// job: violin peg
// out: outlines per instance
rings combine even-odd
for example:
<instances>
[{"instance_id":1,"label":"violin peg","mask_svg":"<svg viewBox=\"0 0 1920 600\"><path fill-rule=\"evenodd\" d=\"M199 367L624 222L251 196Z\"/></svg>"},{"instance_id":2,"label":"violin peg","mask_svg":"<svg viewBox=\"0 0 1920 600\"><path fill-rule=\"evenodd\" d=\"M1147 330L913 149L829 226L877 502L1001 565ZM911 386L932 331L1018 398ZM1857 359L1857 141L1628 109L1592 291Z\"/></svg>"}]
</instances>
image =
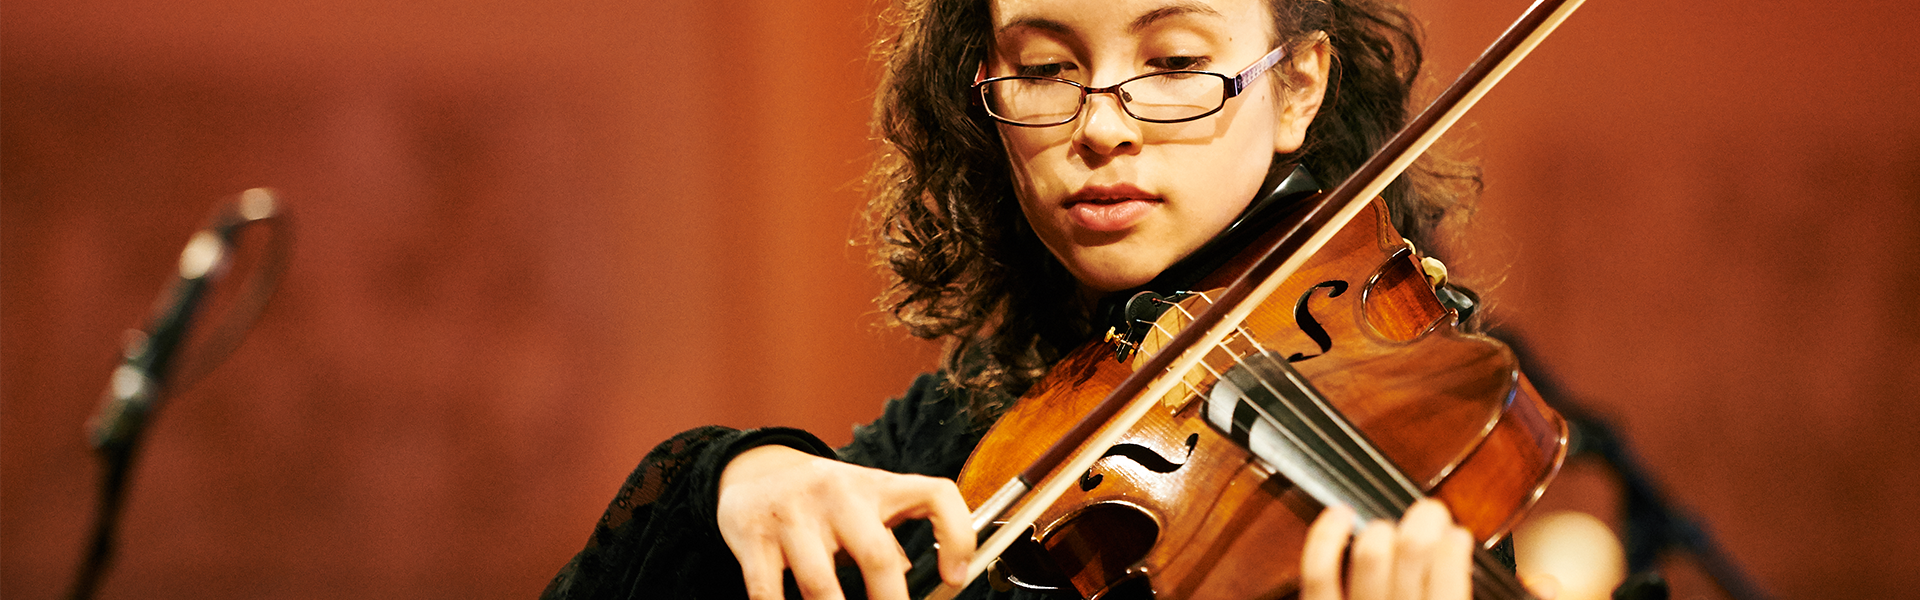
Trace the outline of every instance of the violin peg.
<instances>
[{"instance_id":1,"label":"violin peg","mask_svg":"<svg viewBox=\"0 0 1920 600\"><path fill-rule=\"evenodd\" d=\"M1420 258L1421 267L1423 271L1433 287L1440 288L1446 284L1448 276L1448 268L1439 260L1430 256Z\"/></svg>"}]
</instances>

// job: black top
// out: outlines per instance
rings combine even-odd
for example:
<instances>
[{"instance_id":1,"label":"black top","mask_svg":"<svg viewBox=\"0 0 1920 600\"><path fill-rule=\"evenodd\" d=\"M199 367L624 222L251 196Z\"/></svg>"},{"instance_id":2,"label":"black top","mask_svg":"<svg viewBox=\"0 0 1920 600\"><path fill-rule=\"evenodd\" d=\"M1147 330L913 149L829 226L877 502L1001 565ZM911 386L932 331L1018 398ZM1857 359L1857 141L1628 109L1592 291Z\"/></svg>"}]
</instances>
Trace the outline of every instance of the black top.
<instances>
[{"instance_id":1,"label":"black top","mask_svg":"<svg viewBox=\"0 0 1920 600\"><path fill-rule=\"evenodd\" d=\"M889 401L881 418L855 429L853 442L837 452L807 432L783 427L741 431L711 425L678 434L650 451L621 487L583 549L557 574L542 596L551 599L745 598L741 568L719 533L715 516L718 480L725 465L737 454L761 445L780 444L825 457L894 472L956 478L985 431L965 414L966 397L942 383L943 377L925 373L916 379L904 397ZM934 543L930 524L917 519L894 529L909 558L921 556ZM1025 590L998 592L978 580L960 598L1003 600L1048 597ZM864 598L864 584L853 566L840 569L840 581L849 598ZM788 597L799 597L788 577Z\"/></svg>"}]
</instances>

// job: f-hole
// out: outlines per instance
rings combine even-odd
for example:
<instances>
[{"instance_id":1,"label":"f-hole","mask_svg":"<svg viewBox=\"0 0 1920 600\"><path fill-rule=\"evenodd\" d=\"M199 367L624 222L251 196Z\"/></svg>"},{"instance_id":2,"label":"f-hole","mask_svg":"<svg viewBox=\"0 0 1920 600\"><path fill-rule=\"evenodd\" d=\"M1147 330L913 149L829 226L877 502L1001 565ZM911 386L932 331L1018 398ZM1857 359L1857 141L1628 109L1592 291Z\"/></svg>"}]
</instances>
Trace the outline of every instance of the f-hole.
<instances>
[{"instance_id":1,"label":"f-hole","mask_svg":"<svg viewBox=\"0 0 1920 600\"><path fill-rule=\"evenodd\" d=\"M1312 354L1295 353L1286 358L1289 363L1301 361L1322 355L1331 349L1333 344L1330 336L1309 310L1309 303L1315 292L1321 289L1329 289L1328 298L1340 297L1349 287L1348 283L1342 280L1331 280L1322 282L1310 288L1299 297L1294 308L1295 321L1298 328L1318 345L1319 352Z\"/></svg>"},{"instance_id":2,"label":"f-hole","mask_svg":"<svg viewBox=\"0 0 1920 600\"><path fill-rule=\"evenodd\" d=\"M1189 434L1185 441L1186 456L1178 464L1162 456L1152 449L1142 445L1127 443L1121 443L1109 448L1098 461L1103 461L1110 457L1126 458L1153 472L1165 474L1170 473L1184 466L1186 460L1190 459L1199 439L1199 433ZM1079 481L1082 491L1091 491L1103 481L1104 476L1094 472L1094 468L1089 468Z\"/></svg>"}]
</instances>

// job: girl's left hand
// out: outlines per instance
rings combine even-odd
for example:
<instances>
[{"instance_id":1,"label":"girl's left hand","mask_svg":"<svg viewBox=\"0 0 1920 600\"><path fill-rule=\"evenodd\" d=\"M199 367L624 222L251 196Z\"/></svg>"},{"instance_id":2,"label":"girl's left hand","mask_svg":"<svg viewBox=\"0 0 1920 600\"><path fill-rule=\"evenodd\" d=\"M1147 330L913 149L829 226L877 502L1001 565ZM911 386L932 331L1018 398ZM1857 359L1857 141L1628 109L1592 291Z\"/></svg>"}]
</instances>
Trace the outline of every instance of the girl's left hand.
<instances>
[{"instance_id":1,"label":"girl's left hand","mask_svg":"<svg viewBox=\"0 0 1920 600\"><path fill-rule=\"evenodd\" d=\"M1374 521L1353 537L1354 512L1346 506L1327 507L1310 528L1302 555L1300 600L1407 600L1411 599L1466 600L1472 597L1471 574L1474 539L1471 533L1454 523L1444 504L1427 498L1412 505L1399 522ZM1342 558L1348 553L1348 539L1352 538L1350 573L1347 582L1341 582ZM1534 595L1550 600L1555 589L1532 589Z\"/></svg>"}]
</instances>

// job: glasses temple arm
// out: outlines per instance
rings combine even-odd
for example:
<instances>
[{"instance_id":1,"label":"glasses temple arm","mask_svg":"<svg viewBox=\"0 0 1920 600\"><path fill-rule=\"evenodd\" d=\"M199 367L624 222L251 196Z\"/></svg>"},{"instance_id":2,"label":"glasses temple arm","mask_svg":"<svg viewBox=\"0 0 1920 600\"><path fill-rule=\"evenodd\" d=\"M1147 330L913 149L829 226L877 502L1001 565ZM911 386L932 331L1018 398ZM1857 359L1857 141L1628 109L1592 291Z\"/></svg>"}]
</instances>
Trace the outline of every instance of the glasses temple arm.
<instances>
[{"instance_id":1,"label":"glasses temple arm","mask_svg":"<svg viewBox=\"0 0 1920 600\"><path fill-rule=\"evenodd\" d=\"M1226 96L1228 98L1236 96L1246 89L1250 84L1281 61L1287 54L1285 45L1274 49L1261 59L1236 75L1230 81Z\"/></svg>"}]
</instances>

